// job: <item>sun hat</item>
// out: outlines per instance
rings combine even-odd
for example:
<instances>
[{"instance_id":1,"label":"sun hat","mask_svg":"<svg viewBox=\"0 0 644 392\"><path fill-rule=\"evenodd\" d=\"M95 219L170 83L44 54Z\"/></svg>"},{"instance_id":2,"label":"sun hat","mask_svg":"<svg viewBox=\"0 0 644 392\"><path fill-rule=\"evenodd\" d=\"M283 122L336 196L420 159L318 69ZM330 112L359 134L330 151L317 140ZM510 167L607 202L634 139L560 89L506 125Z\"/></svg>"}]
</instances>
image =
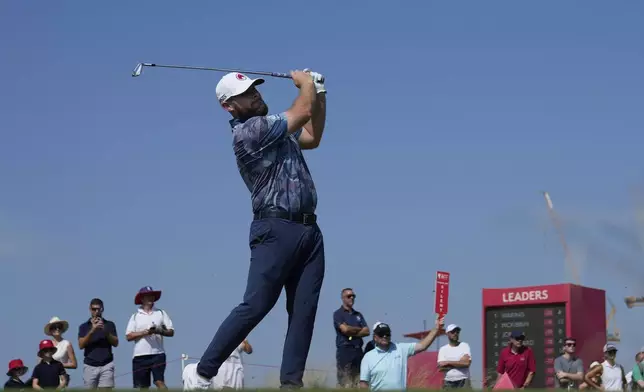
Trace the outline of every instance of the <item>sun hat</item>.
<instances>
[{"instance_id":1,"label":"sun hat","mask_svg":"<svg viewBox=\"0 0 644 392\"><path fill-rule=\"evenodd\" d=\"M137 306L142 304L142 297L146 295L153 295L154 297L154 302L158 301L161 297L162 292L159 290L155 290L150 286L146 286L142 288L141 288L137 294L135 296L134 302Z\"/></svg>"},{"instance_id":2,"label":"sun hat","mask_svg":"<svg viewBox=\"0 0 644 392\"><path fill-rule=\"evenodd\" d=\"M40 341L38 355L40 358L42 355L43 351L47 350L51 350L55 352L57 349L52 340L47 339Z\"/></svg>"},{"instance_id":3,"label":"sun hat","mask_svg":"<svg viewBox=\"0 0 644 392\"><path fill-rule=\"evenodd\" d=\"M7 376L11 377L12 376L11 372L18 370L24 370L24 374L25 373L27 372L29 368L25 366L22 360L20 359L14 359L9 362Z\"/></svg>"},{"instance_id":4,"label":"sun hat","mask_svg":"<svg viewBox=\"0 0 644 392\"><path fill-rule=\"evenodd\" d=\"M69 323L65 320L61 320L60 318L55 316L51 318L49 322L44 326L44 334L48 336L52 336L51 329L52 325L59 324L61 325L61 334L66 332L67 331L69 327Z\"/></svg>"}]
</instances>

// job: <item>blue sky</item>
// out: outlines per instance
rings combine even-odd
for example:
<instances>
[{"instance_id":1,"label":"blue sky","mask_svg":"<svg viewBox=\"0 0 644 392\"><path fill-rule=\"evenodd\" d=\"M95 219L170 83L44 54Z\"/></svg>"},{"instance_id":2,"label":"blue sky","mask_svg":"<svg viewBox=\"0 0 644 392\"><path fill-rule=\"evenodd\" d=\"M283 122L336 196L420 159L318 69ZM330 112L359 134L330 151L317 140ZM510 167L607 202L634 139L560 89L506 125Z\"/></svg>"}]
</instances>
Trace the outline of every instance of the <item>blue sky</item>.
<instances>
[{"instance_id":1,"label":"blue sky","mask_svg":"<svg viewBox=\"0 0 644 392\"><path fill-rule=\"evenodd\" d=\"M358 294L357 305L369 323L388 320L398 334L422 329L422 319L432 319L432 280L437 269L453 272L449 321L461 324L474 352L473 377L481 377L481 288L565 282L562 250L548 220L540 190L548 190L562 215L571 247L583 268L583 284L606 289L618 305L617 320L624 336L623 347L644 345L639 310L625 310L620 297L644 293L642 252L630 237L639 232L634 220L631 189L641 183L644 88L644 4L637 2L411 2L399 7L387 2L329 4L285 2L245 6L203 1L190 7L168 2L0 2L1 52L0 79L0 257L5 282L0 287L4 311L2 361L22 356L32 367L43 326L54 314L71 322L67 337L75 341L76 327L88 317L88 301L97 295L106 302L105 316L115 321L122 337L133 307L133 295L144 284L164 290L160 304L173 318L178 334L166 342L170 359L185 353L200 357L219 324L242 297L248 264L249 196L236 170L226 113L218 107L214 92L220 73L149 69L137 80L129 75L139 61L278 71L309 67L327 76L328 121L322 146L306 156L319 192L319 215L326 242L327 272L308 366L331 369L335 365L331 313L339 306L339 289L351 285ZM286 323L284 298L249 338L257 351L246 362L278 366ZM269 79L260 89L273 112L287 108L297 94L289 80ZM129 372L133 344L122 341L117 351L117 374ZM277 371L249 365L248 384L258 385ZM171 385L180 384L179 362L169 365L166 376ZM124 375L116 384L128 387L132 378ZM75 386L83 377L78 370L71 375Z\"/></svg>"}]
</instances>

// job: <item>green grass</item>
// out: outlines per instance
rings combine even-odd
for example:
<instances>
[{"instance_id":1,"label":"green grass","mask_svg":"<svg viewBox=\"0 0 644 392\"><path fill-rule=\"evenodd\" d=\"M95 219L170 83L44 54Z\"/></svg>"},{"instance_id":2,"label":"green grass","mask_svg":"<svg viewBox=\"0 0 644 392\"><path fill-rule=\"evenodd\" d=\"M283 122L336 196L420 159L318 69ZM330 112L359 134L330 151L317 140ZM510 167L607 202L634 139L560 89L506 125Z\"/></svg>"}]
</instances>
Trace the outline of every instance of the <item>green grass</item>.
<instances>
[{"instance_id":1,"label":"green grass","mask_svg":"<svg viewBox=\"0 0 644 392\"><path fill-rule=\"evenodd\" d=\"M353 390L345 389L323 388L304 388L303 390L310 392L329 392L333 391L352 392L366 392L362 389ZM279 389L273 388L247 388L244 390L253 391L269 392L273 392L284 391ZM133 389L114 389L113 392L140 392L139 390ZM552 392L551 390L543 389L527 389L524 391L533 392ZM431 389L408 389L409 392L418 391L428 391ZM66 390L82 391L86 389L80 388L72 388ZM174 392L182 392L182 389L173 389L175 388L167 390ZM473 391L482 389L470 389ZM157 388L152 388L149 390L154 390Z\"/></svg>"}]
</instances>

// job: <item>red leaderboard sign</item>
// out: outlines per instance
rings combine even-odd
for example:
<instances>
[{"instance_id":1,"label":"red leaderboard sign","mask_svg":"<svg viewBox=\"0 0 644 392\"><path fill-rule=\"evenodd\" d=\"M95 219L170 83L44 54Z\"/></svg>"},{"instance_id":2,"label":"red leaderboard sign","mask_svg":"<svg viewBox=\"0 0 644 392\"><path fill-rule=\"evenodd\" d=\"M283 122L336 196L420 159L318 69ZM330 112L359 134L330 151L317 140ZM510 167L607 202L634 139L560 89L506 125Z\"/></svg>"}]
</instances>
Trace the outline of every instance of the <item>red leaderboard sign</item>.
<instances>
[{"instance_id":1,"label":"red leaderboard sign","mask_svg":"<svg viewBox=\"0 0 644 392\"><path fill-rule=\"evenodd\" d=\"M483 369L485 377L484 385L488 386L495 383L500 350L507 346L510 334L514 331L524 332L526 339L523 344L532 348L536 362L536 371L531 388L554 388L554 359L559 355L567 337L577 338L577 354L582 360L586 368L593 361L601 357L602 346L606 343L605 291L601 290L569 284L540 286L507 288L483 289Z\"/></svg>"},{"instance_id":2,"label":"red leaderboard sign","mask_svg":"<svg viewBox=\"0 0 644 392\"><path fill-rule=\"evenodd\" d=\"M435 286L435 312L439 318L445 316L448 312L449 283L450 279L450 272L437 271L436 275Z\"/></svg>"}]
</instances>

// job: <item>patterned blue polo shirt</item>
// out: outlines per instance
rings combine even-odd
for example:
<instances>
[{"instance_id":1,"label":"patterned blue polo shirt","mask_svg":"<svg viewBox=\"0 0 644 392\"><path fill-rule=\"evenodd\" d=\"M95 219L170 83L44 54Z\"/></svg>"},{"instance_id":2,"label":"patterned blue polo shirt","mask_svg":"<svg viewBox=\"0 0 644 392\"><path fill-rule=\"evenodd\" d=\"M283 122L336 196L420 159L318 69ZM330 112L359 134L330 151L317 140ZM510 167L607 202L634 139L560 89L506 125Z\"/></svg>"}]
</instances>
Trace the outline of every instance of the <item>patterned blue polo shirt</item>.
<instances>
[{"instance_id":1,"label":"patterned blue polo shirt","mask_svg":"<svg viewBox=\"0 0 644 392\"><path fill-rule=\"evenodd\" d=\"M285 113L253 117L245 121L234 119L230 121L233 137L233 147L240 175L251 193L253 213L270 208L279 209L292 213L314 213L317 205L317 195L314 183L299 145L298 140L301 130L289 135L287 131L287 121Z\"/></svg>"}]
</instances>

